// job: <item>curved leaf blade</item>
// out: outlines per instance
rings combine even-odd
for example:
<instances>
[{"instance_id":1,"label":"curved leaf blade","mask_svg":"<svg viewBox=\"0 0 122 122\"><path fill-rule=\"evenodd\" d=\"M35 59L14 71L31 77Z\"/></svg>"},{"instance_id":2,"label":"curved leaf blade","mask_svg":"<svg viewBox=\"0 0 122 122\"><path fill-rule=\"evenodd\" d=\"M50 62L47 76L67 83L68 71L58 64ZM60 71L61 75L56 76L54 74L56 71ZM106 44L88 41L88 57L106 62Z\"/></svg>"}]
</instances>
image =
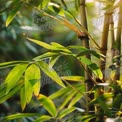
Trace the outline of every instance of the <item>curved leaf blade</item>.
<instances>
[{"instance_id":1,"label":"curved leaf blade","mask_svg":"<svg viewBox=\"0 0 122 122\"><path fill-rule=\"evenodd\" d=\"M45 96L41 94L39 94L38 98L37 98L41 105L54 117L56 116L56 106L55 105L50 98Z\"/></svg>"},{"instance_id":2,"label":"curved leaf blade","mask_svg":"<svg viewBox=\"0 0 122 122\"><path fill-rule=\"evenodd\" d=\"M51 119L53 117L50 116L44 115L40 117L35 120L34 122L44 122Z\"/></svg>"},{"instance_id":3,"label":"curved leaf blade","mask_svg":"<svg viewBox=\"0 0 122 122\"><path fill-rule=\"evenodd\" d=\"M84 57L80 57L80 61L86 65L87 65L90 70L99 78L102 79L103 78L103 74L99 67L94 63L89 60L88 58Z\"/></svg>"},{"instance_id":4,"label":"curved leaf blade","mask_svg":"<svg viewBox=\"0 0 122 122\"><path fill-rule=\"evenodd\" d=\"M47 75L58 84L63 87L65 87L64 83L63 83L58 75L51 66L50 68L49 65L46 63L42 61L39 62L40 67L45 74Z\"/></svg>"},{"instance_id":5,"label":"curved leaf blade","mask_svg":"<svg viewBox=\"0 0 122 122\"><path fill-rule=\"evenodd\" d=\"M5 84L7 84L7 89L6 93L8 93L13 87L14 89L14 87L16 83L22 76L26 69L28 65L29 64L20 64L18 65L11 70L5 80Z\"/></svg>"},{"instance_id":6,"label":"curved leaf blade","mask_svg":"<svg viewBox=\"0 0 122 122\"><path fill-rule=\"evenodd\" d=\"M2 122L7 122L7 121L16 119L20 118L29 117L40 116L40 114L36 113L17 113L17 114L6 116L3 120L2 118Z\"/></svg>"},{"instance_id":7,"label":"curved leaf blade","mask_svg":"<svg viewBox=\"0 0 122 122\"><path fill-rule=\"evenodd\" d=\"M36 94L36 97L39 93L41 85L40 82L40 76L41 76L39 67L37 65L33 64L31 64L27 69L25 72L25 94L27 102L29 103L32 97L34 91L35 96Z\"/></svg>"},{"instance_id":8,"label":"curved leaf blade","mask_svg":"<svg viewBox=\"0 0 122 122\"><path fill-rule=\"evenodd\" d=\"M7 19L5 24L6 26L7 27L12 21L15 17L20 8L21 8L22 4L16 4L16 6L17 7L13 8L13 11L12 9Z\"/></svg>"},{"instance_id":9,"label":"curved leaf blade","mask_svg":"<svg viewBox=\"0 0 122 122\"><path fill-rule=\"evenodd\" d=\"M63 110L59 113L58 118L61 119L66 116L72 112L77 108L74 107L69 107L71 108L67 108Z\"/></svg>"}]
</instances>

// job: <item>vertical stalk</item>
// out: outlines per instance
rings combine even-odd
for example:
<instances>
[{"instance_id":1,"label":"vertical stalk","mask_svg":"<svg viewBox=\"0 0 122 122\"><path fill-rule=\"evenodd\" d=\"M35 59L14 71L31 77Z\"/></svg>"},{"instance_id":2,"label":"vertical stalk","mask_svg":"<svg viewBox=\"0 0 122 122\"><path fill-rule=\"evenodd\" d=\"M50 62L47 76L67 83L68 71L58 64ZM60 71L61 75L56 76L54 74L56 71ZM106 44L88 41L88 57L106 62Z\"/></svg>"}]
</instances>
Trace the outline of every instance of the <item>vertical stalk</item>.
<instances>
[{"instance_id":1,"label":"vertical stalk","mask_svg":"<svg viewBox=\"0 0 122 122\"><path fill-rule=\"evenodd\" d=\"M101 40L101 53L106 56L107 50L108 39L109 29L109 24L111 13L107 12L105 12L104 17L104 22L102 35ZM101 70L104 71L105 69L106 60L102 61L101 62Z\"/></svg>"},{"instance_id":2,"label":"vertical stalk","mask_svg":"<svg viewBox=\"0 0 122 122\"><path fill-rule=\"evenodd\" d=\"M86 9L85 0L81 0L80 3L80 12L81 20L81 24L87 31L88 29L87 20ZM88 79L86 83L87 92L88 91L90 91L94 86L94 84L91 79L90 76L92 76L92 75L91 71L87 68L89 67L85 67L86 68L86 72L85 76L86 74L86 79ZM89 42L89 40L88 39L84 39L80 41L82 41L82 46L86 47L86 48L90 49ZM87 111L88 113L92 111L93 113L94 109L95 111L94 106L90 106ZM88 97L92 100L94 98L94 94L88 94ZM91 59L90 55L87 55L86 57L91 60ZM93 120L89 121L91 122L95 121Z\"/></svg>"},{"instance_id":3,"label":"vertical stalk","mask_svg":"<svg viewBox=\"0 0 122 122\"><path fill-rule=\"evenodd\" d=\"M116 42L117 48L115 49L116 55L117 56L121 55L120 54L121 48L121 41L122 27L122 4L119 8L119 15L117 29L116 38ZM115 74L115 78L113 79L118 80L120 79L120 67L118 67L116 73ZM119 57L117 61L118 65L120 65L120 59Z\"/></svg>"},{"instance_id":4,"label":"vertical stalk","mask_svg":"<svg viewBox=\"0 0 122 122\"><path fill-rule=\"evenodd\" d=\"M110 26L113 30L112 26L113 27L112 23L113 25L113 17L112 16L113 12L109 10L106 10L105 14L104 15L104 19L103 30L101 40L101 53L105 56L107 56L108 44L108 35L110 34L109 31ZM99 118L98 116L97 121L102 121L100 122L104 121L104 109L103 111L99 105L96 111L99 115ZM105 73L106 67L106 57L104 61L101 61L100 67L103 72L104 72L103 77L103 81L106 82L106 77ZM115 32L111 31L111 35L112 41L114 38L114 33ZM103 86L102 90L103 88L103 92L105 90ZM102 94L99 94L99 90L97 96L98 94L98 96ZM101 93L104 94L104 93L105 92Z\"/></svg>"}]
</instances>

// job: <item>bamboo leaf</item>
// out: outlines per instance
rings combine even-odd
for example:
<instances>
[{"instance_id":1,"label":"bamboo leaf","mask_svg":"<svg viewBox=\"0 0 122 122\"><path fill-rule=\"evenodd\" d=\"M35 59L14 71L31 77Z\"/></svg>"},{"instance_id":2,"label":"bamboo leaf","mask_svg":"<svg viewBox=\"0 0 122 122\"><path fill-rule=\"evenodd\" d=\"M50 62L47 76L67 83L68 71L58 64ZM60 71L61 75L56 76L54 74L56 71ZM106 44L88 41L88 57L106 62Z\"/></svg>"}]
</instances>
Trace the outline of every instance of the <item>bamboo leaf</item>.
<instances>
[{"instance_id":1,"label":"bamboo leaf","mask_svg":"<svg viewBox=\"0 0 122 122\"><path fill-rule=\"evenodd\" d=\"M3 121L1 122L7 122L7 121L16 119L21 118L29 117L40 116L40 114L38 113L18 113L16 114L7 116L1 120Z\"/></svg>"},{"instance_id":2,"label":"bamboo leaf","mask_svg":"<svg viewBox=\"0 0 122 122\"><path fill-rule=\"evenodd\" d=\"M55 99L61 97L63 96L61 95L68 94L68 92L72 89L69 87L64 87L66 88L62 88L53 94L48 97L51 99Z\"/></svg>"},{"instance_id":3,"label":"bamboo leaf","mask_svg":"<svg viewBox=\"0 0 122 122\"><path fill-rule=\"evenodd\" d=\"M37 60L36 61L47 58L54 56L58 55L57 54L56 52L49 52L45 53L41 55L34 58L33 60Z\"/></svg>"},{"instance_id":4,"label":"bamboo leaf","mask_svg":"<svg viewBox=\"0 0 122 122\"><path fill-rule=\"evenodd\" d=\"M42 0L40 5L42 9L46 9L45 8L48 4L50 1L51 0Z\"/></svg>"},{"instance_id":5,"label":"bamboo leaf","mask_svg":"<svg viewBox=\"0 0 122 122\"><path fill-rule=\"evenodd\" d=\"M68 106L68 108L72 107L73 106L82 98L83 94L79 93L77 93L71 101Z\"/></svg>"},{"instance_id":6,"label":"bamboo leaf","mask_svg":"<svg viewBox=\"0 0 122 122\"><path fill-rule=\"evenodd\" d=\"M33 91L36 96L39 94L39 93L41 85L40 87L41 83L40 85L40 76L41 76L39 67L37 65L33 64L31 65L27 68L27 69L25 73L25 93L27 102L29 103L32 97Z\"/></svg>"},{"instance_id":7,"label":"bamboo leaf","mask_svg":"<svg viewBox=\"0 0 122 122\"><path fill-rule=\"evenodd\" d=\"M64 83L63 83L58 75L54 70L53 68L50 68L48 64L42 61L39 62L40 66L40 67L45 74L47 75L58 84L63 87L65 87Z\"/></svg>"},{"instance_id":8,"label":"bamboo leaf","mask_svg":"<svg viewBox=\"0 0 122 122\"><path fill-rule=\"evenodd\" d=\"M61 79L63 80L70 81L79 82L84 81L85 78L82 76L62 76Z\"/></svg>"},{"instance_id":9,"label":"bamboo leaf","mask_svg":"<svg viewBox=\"0 0 122 122\"><path fill-rule=\"evenodd\" d=\"M14 88L6 94L2 94L4 95L0 98L0 104L4 102L11 97L20 90L23 84L24 83L19 83L15 86L14 87ZM6 90L6 89L5 88L5 90Z\"/></svg>"},{"instance_id":10,"label":"bamboo leaf","mask_svg":"<svg viewBox=\"0 0 122 122\"><path fill-rule=\"evenodd\" d=\"M56 116L56 109L55 105L50 98L45 96L41 94L40 95L39 93L38 100L43 107L54 117Z\"/></svg>"},{"instance_id":11,"label":"bamboo leaf","mask_svg":"<svg viewBox=\"0 0 122 122\"><path fill-rule=\"evenodd\" d=\"M12 21L15 17L20 8L21 8L22 4L18 3L18 5L17 3L14 9L13 7L13 11L12 9L7 19L5 24L6 26L7 27Z\"/></svg>"},{"instance_id":12,"label":"bamboo leaf","mask_svg":"<svg viewBox=\"0 0 122 122\"><path fill-rule=\"evenodd\" d=\"M35 120L34 122L44 122L51 119L52 117L45 115L44 115L40 117Z\"/></svg>"},{"instance_id":13,"label":"bamboo leaf","mask_svg":"<svg viewBox=\"0 0 122 122\"><path fill-rule=\"evenodd\" d=\"M70 95L69 93L68 95L63 102L58 109L61 110L69 103L77 92L77 91L73 89L73 90L70 91Z\"/></svg>"},{"instance_id":14,"label":"bamboo leaf","mask_svg":"<svg viewBox=\"0 0 122 122\"><path fill-rule=\"evenodd\" d=\"M48 97L51 99L55 99L61 97L63 96L61 95L68 94L68 92L72 89L69 87L64 87L66 88L62 88L53 94Z\"/></svg>"},{"instance_id":15,"label":"bamboo leaf","mask_svg":"<svg viewBox=\"0 0 122 122\"><path fill-rule=\"evenodd\" d=\"M77 108L74 107L69 107L71 108L67 108L63 110L59 113L58 118L61 119L66 116L72 112Z\"/></svg>"},{"instance_id":16,"label":"bamboo leaf","mask_svg":"<svg viewBox=\"0 0 122 122\"><path fill-rule=\"evenodd\" d=\"M61 45L60 44L55 42L51 42L51 44L54 48L55 47L61 51L63 51L67 53L73 53L65 47Z\"/></svg>"},{"instance_id":17,"label":"bamboo leaf","mask_svg":"<svg viewBox=\"0 0 122 122\"><path fill-rule=\"evenodd\" d=\"M49 50L53 49L54 48L50 45L44 42L37 40L29 38L27 38L28 40L37 44Z\"/></svg>"},{"instance_id":18,"label":"bamboo leaf","mask_svg":"<svg viewBox=\"0 0 122 122\"><path fill-rule=\"evenodd\" d=\"M100 69L95 63L91 62L88 58L84 57L80 57L80 61L86 65L87 65L90 70L99 78L102 79L103 77L102 71Z\"/></svg>"},{"instance_id":19,"label":"bamboo leaf","mask_svg":"<svg viewBox=\"0 0 122 122\"><path fill-rule=\"evenodd\" d=\"M53 56L50 58L49 64L49 67L53 67L57 61L57 60L61 57L57 55Z\"/></svg>"},{"instance_id":20,"label":"bamboo leaf","mask_svg":"<svg viewBox=\"0 0 122 122\"><path fill-rule=\"evenodd\" d=\"M0 63L0 69L4 68L11 67L15 66L21 63L30 63L27 61L9 61L11 62L6 62Z\"/></svg>"},{"instance_id":21,"label":"bamboo leaf","mask_svg":"<svg viewBox=\"0 0 122 122\"><path fill-rule=\"evenodd\" d=\"M5 80L5 84L7 84L7 89L6 93L8 93L13 87L14 89L14 87L17 82L22 76L26 69L28 65L29 64L20 64L18 65L11 70Z\"/></svg>"},{"instance_id":22,"label":"bamboo leaf","mask_svg":"<svg viewBox=\"0 0 122 122\"><path fill-rule=\"evenodd\" d=\"M25 91L25 87L22 87L20 91L20 101L22 110L24 110L27 102L26 101Z\"/></svg>"}]
</instances>

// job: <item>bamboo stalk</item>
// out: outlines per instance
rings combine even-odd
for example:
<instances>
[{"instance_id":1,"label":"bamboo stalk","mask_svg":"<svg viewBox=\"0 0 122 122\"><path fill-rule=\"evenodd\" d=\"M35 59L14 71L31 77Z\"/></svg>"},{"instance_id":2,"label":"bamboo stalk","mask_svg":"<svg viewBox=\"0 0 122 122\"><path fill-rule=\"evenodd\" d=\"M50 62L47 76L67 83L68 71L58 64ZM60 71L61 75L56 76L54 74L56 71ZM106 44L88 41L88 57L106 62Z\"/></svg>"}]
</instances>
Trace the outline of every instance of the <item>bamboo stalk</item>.
<instances>
[{"instance_id":1,"label":"bamboo stalk","mask_svg":"<svg viewBox=\"0 0 122 122\"><path fill-rule=\"evenodd\" d=\"M117 27L116 39L117 49L115 49L115 51L116 53L117 51L116 56L118 56L122 53L120 53L121 49L121 41L122 27L121 29L122 25L122 5L120 6L119 7L119 15ZM115 74L114 80L120 80L120 67L118 67ZM120 59L119 57L117 61L118 65L120 65Z\"/></svg>"},{"instance_id":2,"label":"bamboo stalk","mask_svg":"<svg viewBox=\"0 0 122 122\"><path fill-rule=\"evenodd\" d=\"M81 21L81 25L88 31L87 19L86 10L85 0L81 0L80 3L80 11ZM89 70L87 66L85 67L86 71L86 80L87 78L86 87L87 91L90 91L94 86L93 80L92 82L90 75L91 77L92 75L92 74L90 70ZM82 39L81 42L82 40L81 44L82 42L82 46L86 47L86 48L90 49L89 42L89 40L87 39ZM94 106L90 106L87 111L88 113L92 111L93 113L95 109L94 110ZM88 96L91 100L94 99L94 94L88 94ZM91 59L90 55L87 55L86 57L91 60ZM95 121L93 120L93 119L89 121L91 122Z\"/></svg>"}]
</instances>

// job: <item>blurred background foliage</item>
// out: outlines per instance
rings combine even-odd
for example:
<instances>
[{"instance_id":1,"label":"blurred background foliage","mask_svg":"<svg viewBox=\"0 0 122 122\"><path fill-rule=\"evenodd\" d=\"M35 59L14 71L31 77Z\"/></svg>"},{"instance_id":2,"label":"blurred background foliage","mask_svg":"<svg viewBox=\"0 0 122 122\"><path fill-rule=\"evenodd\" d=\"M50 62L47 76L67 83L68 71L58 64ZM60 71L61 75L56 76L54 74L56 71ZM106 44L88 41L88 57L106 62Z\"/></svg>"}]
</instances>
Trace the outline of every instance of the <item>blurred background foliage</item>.
<instances>
[{"instance_id":1,"label":"blurred background foliage","mask_svg":"<svg viewBox=\"0 0 122 122\"><path fill-rule=\"evenodd\" d=\"M15 18L10 24L7 28L5 25L5 21L6 23L7 18L11 11L15 6L12 0L0 0L1 4L0 5L0 54L0 62L3 62L17 60L30 60L34 57L45 52L45 50L34 44L26 40L25 37L32 37L45 42L49 43L53 41L54 41L66 46L80 43L80 41L75 33L66 27L61 25L61 24L50 18L46 16L45 16L38 11L33 9L32 7L27 5L25 3L17 14ZM4 103L0 105L0 117L2 117L12 113L21 112L20 104L18 95L15 95L15 96L8 100ZM65 62L62 60L66 57L62 57L56 65L55 68L59 73L61 75L69 74L73 73L75 74L79 74L78 65L76 68L75 65L75 60L70 58ZM54 92L58 87L51 79L44 74L43 73L42 82L44 82L41 92L47 95ZM73 15L78 16L78 5L74 5L74 0L66 0L66 5L67 3L68 8ZM30 104L29 106L27 106L24 112L33 112L37 111L42 113L45 111L37 106L35 110ZM1 70L0 71L0 81L2 84L2 82L9 71L11 69L3 69ZM43 9L49 13L49 14L57 16L58 9L56 7L52 8L57 12L53 12L51 6L50 8L46 7ZM32 5L33 6L38 6L38 4L43 0L25 0L27 1L21 0L28 3ZM65 10L64 6L61 1L53 0L48 0L51 2L64 8ZM76 24L74 20L71 16L67 15L68 20L72 23ZM72 73L70 69L74 69L72 71ZM70 63L66 63L70 61ZM13 1L16 2L16 0Z\"/></svg>"},{"instance_id":2,"label":"blurred background foliage","mask_svg":"<svg viewBox=\"0 0 122 122\"><path fill-rule=\"evenodd\" d=\"M40 7L49 14L57 17L59 13L59 11L58 7L60 7L67 11L67 10L71 12L73 16L74 16L80 20L79 9L79 1L81 0L65 0L66 4L66 6L62 2L61 0L57 1L58 0L47 0L47 1L52 3L52 5L46 6L45 5L39 3L46 1L44 0L31 0L21 0L19 4L23 4L20 10L17 14L13 21L12 21L8 27L4 26L7 18L11 11L15 6L12 0L0 0L1 4L0 5L0 56L0 62L3 62L17 60L30 60L34 57L45 52L45 49L39 47L39 46L27 41L25 37L32 37L39 40L43 41L47 43L53 42L57 42L65 46L72 45L80 45L81 43L77 36L73 31L57 22L51 18L47 16L45 16L39 11L35 9L33 9L33 6L37 6L40 4L39 8ZM64 57L60 58L58 62L55 67L56 70L61 76L66 75L79 75L83 73L79 68L77 62L73 58L69 56L68 58ZM4 103L0 105L0 117L13 113L20 112L21 110L18 95L16 95ZM97 13L100 13L99 12L95 7L94 1L93 1L86 3L89 9L87 11L89 16L88 16L89 34L91 31L95 39L99 39L99 31L95 31L96 26L95 28L94 24L97 25L97 23L93 22L93 17L97 18ZM57 90L59 86L55 86L57 85L48 77L44 74L43 75L42 83L44 80L44 84L41 90L41 93L48 95L52 93L56 90ZM35 108L31 106L35 102L31 101L33 102L25 108L24 112L40 112L44 113L46 111L36 105L36 110ZM9 70L10 69L2 69L0 72L0 81L1 83L4 79ZM70 22L75 25L78 26L77 24L71 15L66 12L65 15ZM94 48L94 46L91 41L91 47ZM15 3L18 0L14 0ZM60 13L62 15L63 13L64 12ZM64 61L62 60L67 59ZM26 122L26 120L23 121ZM28 118L31 119L33 118Z\"/></svg>"}]
</instances>

